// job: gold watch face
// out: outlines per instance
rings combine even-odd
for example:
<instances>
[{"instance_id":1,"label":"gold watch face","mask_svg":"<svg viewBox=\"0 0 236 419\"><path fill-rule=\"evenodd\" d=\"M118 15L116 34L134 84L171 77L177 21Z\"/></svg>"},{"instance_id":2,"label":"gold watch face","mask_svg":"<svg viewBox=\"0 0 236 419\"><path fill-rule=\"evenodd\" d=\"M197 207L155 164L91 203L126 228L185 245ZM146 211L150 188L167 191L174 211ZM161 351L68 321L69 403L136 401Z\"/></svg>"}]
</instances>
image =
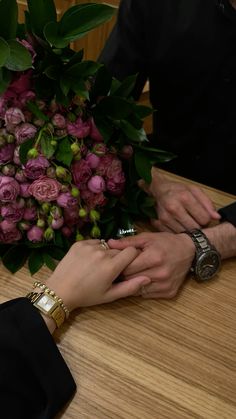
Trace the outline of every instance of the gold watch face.
<instances>
[{"instance_id":1,"label":"gold watch face","mask_svg":"<svg viewBox=\"0 0 236 419\"><path fill-rule=\"evenodd\" d=\"M44 310L45 313L49 313L54 306L55 306L55 302L53 298L52 298L48 295L44 294L35 304L35 305L43 310Z\"/></svg>"},{"instance_id":2,"label":"gold watch face","mask_svg":"<svg viewBox=\"0 0 236 419\"><path fill-rule=\"evenodd\" d=\"M208 252L204 253L201 254L198 259L195 266L195 270L196 278L200 281L205 281L213 277L219 271L221 264L220 256L219 255L217 251L213 250L209 250Z\"/></svg>"}]
</instances>

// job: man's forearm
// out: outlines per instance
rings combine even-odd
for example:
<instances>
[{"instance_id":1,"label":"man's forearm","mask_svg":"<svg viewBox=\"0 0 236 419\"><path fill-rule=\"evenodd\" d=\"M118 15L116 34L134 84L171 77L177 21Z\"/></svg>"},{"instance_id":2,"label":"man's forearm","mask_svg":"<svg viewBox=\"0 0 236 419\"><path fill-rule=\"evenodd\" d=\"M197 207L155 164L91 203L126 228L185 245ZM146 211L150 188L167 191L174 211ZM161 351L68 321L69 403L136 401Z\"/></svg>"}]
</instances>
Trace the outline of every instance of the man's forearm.
<instances>
[{"instance_id":1,"label":"man's forearm","mask_svg":"<svg viewBox=\"0 0 236 419\"><path fill-rule=\"evenodd\" d=\"M206 235L209 239L211 243L215 245L216 249L218 250L221 255L222 259L224 259L236 256L236 228L231 224L227 222L225 222L211 228L207 228L203 230Z\"/></svg>"}]
</instances>

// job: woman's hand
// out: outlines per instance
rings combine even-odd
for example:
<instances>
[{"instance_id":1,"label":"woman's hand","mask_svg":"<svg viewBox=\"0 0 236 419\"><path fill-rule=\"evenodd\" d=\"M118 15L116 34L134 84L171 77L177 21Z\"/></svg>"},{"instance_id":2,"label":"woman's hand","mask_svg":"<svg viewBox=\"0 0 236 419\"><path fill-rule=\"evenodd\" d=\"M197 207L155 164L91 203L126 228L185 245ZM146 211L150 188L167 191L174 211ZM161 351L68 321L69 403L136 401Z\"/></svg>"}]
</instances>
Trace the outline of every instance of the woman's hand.
<instances>
[{"instance_id":1,"label":"woman's hand","mask_svg":"<svg viewBox=\"0 0 236 419\"><path fill-rule=\"evenodd\" d=\"M139 275L135 276L131 280L119 283L113 284L113 282L119 275L138 255L140 251L132 247L128 247L122 251L103 248L99 240L89 240L75 243L59 264L47 282L48 287L52 289L63 299L64 303L70 311L76 308L106 303L138 293L142 286L148 285L151 281L147 276Z\"/></svg>"}]
</instances>

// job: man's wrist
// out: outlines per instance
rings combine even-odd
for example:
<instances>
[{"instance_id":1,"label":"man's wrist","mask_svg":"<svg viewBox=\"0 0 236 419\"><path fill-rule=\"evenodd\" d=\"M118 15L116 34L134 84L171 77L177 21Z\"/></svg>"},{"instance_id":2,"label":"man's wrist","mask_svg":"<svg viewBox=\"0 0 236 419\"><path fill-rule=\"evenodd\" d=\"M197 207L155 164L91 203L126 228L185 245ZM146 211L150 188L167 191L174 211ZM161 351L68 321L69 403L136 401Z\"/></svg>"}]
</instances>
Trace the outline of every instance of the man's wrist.
<instances>
[{"instance_id":1,"label":"man's wrist","mask_svg":"<svg viewBox=\"0 0 236 419\"><path fill-rule=\"evenodd\" d=\"M216 226L203 229L203 231L209 240L215 247L221 255L222 259L224 259L236 256L236 229L231 223L227 222L223 222Z\"/></svg>"}]
</instances>

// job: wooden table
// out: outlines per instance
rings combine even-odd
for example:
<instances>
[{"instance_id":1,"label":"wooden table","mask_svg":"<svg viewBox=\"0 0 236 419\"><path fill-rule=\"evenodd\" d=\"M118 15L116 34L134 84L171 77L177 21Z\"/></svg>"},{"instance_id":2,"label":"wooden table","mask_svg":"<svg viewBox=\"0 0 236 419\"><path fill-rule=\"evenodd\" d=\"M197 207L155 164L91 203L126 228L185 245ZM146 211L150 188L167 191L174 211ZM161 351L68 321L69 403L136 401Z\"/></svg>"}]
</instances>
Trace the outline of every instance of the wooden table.
<instances>
[{"instance_id":1,"label":"wooden table","mask_svg":"<svg viewBox=\"0 0 236 419\"><path fill-rule=\"evenodd\" d=\"M223 267L217 279L205 284L199 284L190 279L178 297L171 301L142 300L141 298L131 298L107 305L87 309L72 315L70 321L56 338L61 351L73 374L79 388L73 400L60 416L66 419L189 419L193 418L216 419L236 419L236 260L229 260L223 263ZM23 295L28 291L33 280L24 268L13 277L1 266L0 302ZM203 188L219 208L235 200L232 196L207 188ZM34 276L42 280L49 275L46 269Z\"/></svg>"}]
</instances>

